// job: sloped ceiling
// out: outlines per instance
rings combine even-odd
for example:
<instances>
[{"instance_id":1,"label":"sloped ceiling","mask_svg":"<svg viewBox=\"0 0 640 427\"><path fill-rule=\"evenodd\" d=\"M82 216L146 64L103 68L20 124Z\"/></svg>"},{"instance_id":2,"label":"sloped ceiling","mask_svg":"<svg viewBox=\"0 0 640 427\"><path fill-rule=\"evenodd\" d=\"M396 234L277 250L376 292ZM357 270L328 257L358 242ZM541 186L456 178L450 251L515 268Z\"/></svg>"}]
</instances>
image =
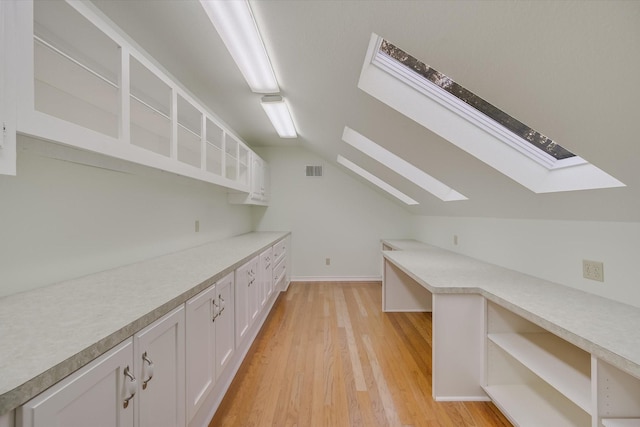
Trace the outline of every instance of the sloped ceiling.
<instances>
[{"instance_id":1,"label":"sloped ceiling","mask_svg":"<svg viewBox=\"0 0 640 427\"><path fill-rule=\"evenodd\" d=\"M638 126L640 119L640 2L594 1L318 1L314 0L250 1L284 95L291 106L300 137L295 140L282 140L276 135L259 104L260 96L251 92L197 1L93 0L97 6L234 129L251 146L294 144L305 146L333 163L339 153L365 168L421 203L407 209L416 214L584 220L640 221L640 146ZM356 88L371 33L377 33L489 101L627 184L623 188L544 194L535 194ZM442 202L340 141L344 126L353 128L468 197L468 201Z\"/></svg>"}]
</instances>

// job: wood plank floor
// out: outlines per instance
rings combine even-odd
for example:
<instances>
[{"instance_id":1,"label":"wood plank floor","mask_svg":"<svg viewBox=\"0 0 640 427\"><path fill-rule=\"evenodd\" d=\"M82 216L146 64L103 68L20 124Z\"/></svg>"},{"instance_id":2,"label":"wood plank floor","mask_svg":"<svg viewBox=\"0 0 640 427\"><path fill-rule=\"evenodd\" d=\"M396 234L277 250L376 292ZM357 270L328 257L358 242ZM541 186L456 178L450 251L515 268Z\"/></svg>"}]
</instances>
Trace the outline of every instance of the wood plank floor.
<instances>
[{"instance_id":1,"label":"wood plank floor","mask_svg":"<svg viewBox=\"0 0 640 427\"><path fill-rule=\"evenodd\" d=\"M296 426L301 427L382 426L469 427L512 426L491 402L434 402L431 396L431 313L381 313L381 283L328 282L294 283L279 298L255 341L209 427L234 426Z\"/></svg>"}]
</instances>

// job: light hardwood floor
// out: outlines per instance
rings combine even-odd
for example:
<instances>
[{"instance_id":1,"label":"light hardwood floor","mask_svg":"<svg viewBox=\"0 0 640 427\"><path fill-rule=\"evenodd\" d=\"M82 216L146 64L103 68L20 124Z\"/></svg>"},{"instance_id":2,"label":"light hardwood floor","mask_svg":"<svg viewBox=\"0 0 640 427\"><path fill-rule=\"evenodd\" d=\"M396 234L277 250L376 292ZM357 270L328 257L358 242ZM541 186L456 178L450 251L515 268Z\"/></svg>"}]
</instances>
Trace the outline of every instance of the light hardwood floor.
<instances>
[{"instance_id":1,"label":"light hardwood floor","mask_svg":"<svg viewBox=\"0 0 640 427\"><path fill-rule=\"evenodd\" d=\"M381 308L381 283L343 282L291 283L288 291L280 296L248 354L209 427L228 426L296 426L300 427L403 426L449 427L512 426L491 402L434 402L431 395L431 313L382 313Z\"/></svg>"}]
</instances>

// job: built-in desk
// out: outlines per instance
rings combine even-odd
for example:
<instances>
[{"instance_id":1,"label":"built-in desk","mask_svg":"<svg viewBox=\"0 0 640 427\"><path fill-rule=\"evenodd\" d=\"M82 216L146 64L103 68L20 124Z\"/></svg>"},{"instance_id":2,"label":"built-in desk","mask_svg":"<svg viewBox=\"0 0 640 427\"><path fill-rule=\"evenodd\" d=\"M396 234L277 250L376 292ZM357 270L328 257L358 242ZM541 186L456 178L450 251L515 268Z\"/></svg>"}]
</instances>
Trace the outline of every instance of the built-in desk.
<instances>
[{"instance_id":1,"label":"built-in desk","mask_svg":"<svg viewBox=\"0 0 640 427\"><path fill-rule=\"evenodd\" d=\"M436 400L493 400L515 425L546 426L597 426L618 425L618 418L640 418L640 308L627 305L411 240L383 240L384 250L383 302L385 311L433 311L433 395Z\"/></svg>"}]
</instances>

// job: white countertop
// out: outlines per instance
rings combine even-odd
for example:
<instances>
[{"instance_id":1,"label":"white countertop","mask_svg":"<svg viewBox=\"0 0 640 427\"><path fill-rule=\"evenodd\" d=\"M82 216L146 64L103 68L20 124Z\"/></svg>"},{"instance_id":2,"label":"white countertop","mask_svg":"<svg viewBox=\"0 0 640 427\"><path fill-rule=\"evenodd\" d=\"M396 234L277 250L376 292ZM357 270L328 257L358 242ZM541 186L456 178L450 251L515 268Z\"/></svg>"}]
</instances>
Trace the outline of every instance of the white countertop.
<instances>
[{"instance_id":1,"label":"white countertop","mask_svg":"<svg viewBox=\"0 0 640 427\"><path fill-rule=\"evenodd\" d=\"M0 298L0 415L12 410L153 322L212 284L217 280L241 265L252 256L287 236L287 232L250 233L133 264L74 279L31 291Z\"/></svg>"},{"instance_id":2,"label":"white countertop","mask_svg":"<svg viewBox=\"0 0 640 427\"><path fill-rule=\"evenodd\" d=\"M636 377L640 378L640 308L621 303L572 288L537 278L412 240L382 240L390 246L399 249L394 251L383 251L383 256L402 270L432 293L477 293L538 325ZM408 248L419 250L402 250Z\"/></svg>"}]
</instances>

